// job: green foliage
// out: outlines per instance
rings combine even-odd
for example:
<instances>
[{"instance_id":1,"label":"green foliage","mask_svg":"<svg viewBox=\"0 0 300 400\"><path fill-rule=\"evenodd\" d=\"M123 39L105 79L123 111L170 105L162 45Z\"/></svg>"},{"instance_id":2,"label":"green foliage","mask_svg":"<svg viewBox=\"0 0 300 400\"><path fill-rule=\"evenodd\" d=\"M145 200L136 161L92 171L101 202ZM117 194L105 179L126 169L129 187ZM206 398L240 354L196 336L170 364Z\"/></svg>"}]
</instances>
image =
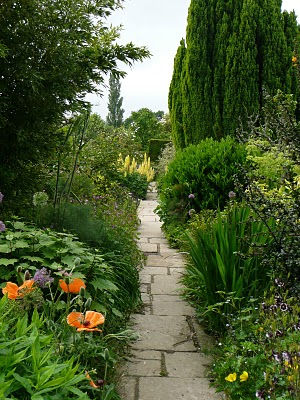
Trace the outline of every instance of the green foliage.
<instances>
[{"instance_id":1,"label":"green foliage","mask_svg":"<svg viewBox=\"0 0 300 400\"><path fill-rule=\"evenodd\" d=\"M119 79L112 74L111 73L109 81L109 88L108 109L109 113L106 120L107 124L112 126L116 128L121 126L123 122L124 109L122 109L123 98L121 96L121 85Z\"/></svg>"},{"instance_id":2,"label":"green foliage","mask_svg":"<svg viewBox=\"0 0 300 400\"><path fill-rule=\"evenodd\" d=\"M123 45L117 43L120 36L120 28L108 27L105 19L122 4L120 0L90 1L81 0L72 3L68 0L56 1L38 0L8 0L0 3L0 26L1 48L5 50L5 57L0 57L0 68L3 78L0 84L0 133L0 157L2 161L0 171L0 187L7 197L16 202L26 195L31 196L35 192L43 189L41 181L45 172L44 167L52 156L61 137L58 128L62 125L65 115L88 109L89 105L84 100L86 93L99 92L99 85L103 84L105 75L112 73L116 76L126 75L119 67L119 61L129 65L150 55L144 47L137 47L130 43Z\"/></svg>"},{"instance_id":3,"label":"green foliage","mask_svg":"<svg viewBox=\"0 0 300 400\"><path fill-rule=\"evenodd\" d=\"M159 182L159 193L160 203L158 212L167 229L171 222L175 222L185 223L190 216L189 213L193 210L197 212L206 208L215 209L219 206L222 210L228 201L228 194L234 187L234 177L238 172L237 163L244 163L245 159L245 151L243 146L237 144L233 138L228 137L217 142L212 139L207 139L196 145L192 145L181 151L176 152L175 159L168 165L168 169L166 173Z\"/></svg>"},{"instance_id":4,"label":"green foliage","mask_svg":"<svg viewBox=\"0 0 300 400\"><path fill-rule=\"evenodd\" d=\"M171 143L170 140L160 139L150 139L149 144L149 150L148 154L152 162L156 162L159 158L163 150L167 144Z\"/></svg>"},{"instance_id":5,"label":"green foliage","mask_svg":"<svg viewBox=\"0 0 300 400\"><path fill-rule=\"evenodd\" d=\"M11 308L10 301L3 297L0 302L1 325L0 334L0 362L1 378L0 397L21 400L30 398L34 400L65 399L66 397L72 399L89 399L86 393L82 392L77 386L79 382L85 380L84 374L78 372L79 366L74 364L74 358L65 359L59 358L52 340L52 335L44 334L45 323L35 310L30 323L27 315L21 317L16 321Z\"/></svg>"},{"instance_id":6,"label":"green foliage","mask_svg":"<svg viewBox=\"0 0 300 400\"><path fill-rule=\"evenodd\" d=\"M72 274L72 276L86 279L86 291L85 298L91 297L97 310L109 312L108 319L113 327L114 314L118 319L121 313L126 313L135 307L139 301L137 264L142 259L137 256L133 265L134 257L130 258L130 254L124 254L123 263L120 263L120 255L115 255L116 259L115 264L118 264L118 270L106 262L99 251L90 249L70 234L59 233L48 230L41 230L19 221L5 223L7 228L0 236L0 255L3 266L1 270L0 278L3 287L5 281L12 280L17 270L28 271L32 277L35 272L43 267L47 268L55 279L56 287L59 279L63 278L65 273ZM134 285L128 288L121 285L121 275L130 275ZM46 290L46 298L50 303L53 299L53 294L51 290ZM113 259L112 248L109 248L110 258ZM23 281L24 277L19 274L19 281ZM128 252L129 244L123 251ZM131 303L127 302L128 298L132 299ZM57 297L60 293L55 291Z\"/></svg>"},{"instance_id":7,"label":"green foliage","mask_svg":"<svg viewBox=\"0 0 300 400\"><path fill-rule=\"evenodd\" d=\"M263 104L263 91L267 90L273 96L278 89L298 95L297 72L291 61L299 42L298 26L295 14L281 13L281 3L276 0L265 2L249 0L234 1L212 0L192 0L190 4L187 23L186 42L181 41L174 62L174 69L169 94L169 106L173 138L176 149L198 143L207 137L218 139L227 135L233 135L241 122L246 122L250 114L259 115Z\"/></svg>"},{"instance_id":8,"label":"green foliage","mask_svg":"<svg viewBox=\"0 0 300 400\"><path fill-rule=\"evenodd\" d=\"M232 312L233 305L226 298L232 298L234 306L237 309L248 303L252 296L259 297L269 284L269 274L272 272L264 267L263 262L266 255L263 251L267 244L273 240L268 231L274 229L275 220L270 220L268 228L261 221L256 221L255 215L251 214L249 207L236 203L229 207L225 213L218 212L215 219L208 224L198 226L194 223L192 233L187 234L187 247L190 257L190 261L187 267L184 281L188 289L186 291L189 297L193 299L200 315L207 323L210 328L220 331L224 329L228 317Z\"/></svg>"},{"instance_id":9,"label":"green foliage","mask_svg":"<svg viewBox=\"0 0 300 400\"><path fill-rule=\"evenodd\" d=\"M182 105L183 101L182 77L182 73L183 69L186 50L185 41L182 39L178 48L174 61L174 68L172 78L169 89L168 101L168 105L170 113L170 119L172 130L172 137L174 145L177 149L185 147L185 139L183 127Z\"/></svg>"},{"instance_id":10,"label":"green foliage","mask_svg":"<svg viewBox=\"0 0 300 400\"><path fill-rule=\"evenodd\" d=\"M275 284L260 304L255 300L248 304L247 308L242 309L240 313L234 312L228 322L226 336L219 339L219 345L215 349L215 358L212 372L218 391L222 391L230 399L235 400L257 398L262 400L266 398L274 400L283 399L293 400L299 397L299 366L300 362L299 355L299 303L297 298L291 297L285 289L283 283L276 279ZM247 380L240 380L241 375L245 370L248 374ZM229 374L236 374L236 379L232 381L227 381Z\"/></svg>"},{"instance_id":11,"label":"green foliage","mask_svg":"<svg viewBox=\"0 0 300 400\"><path fill-rule=\"evenodd\" d=\"M128 173L125 175L121 172L119 176L118 182L128 190L128 192L132 194L133 198L140 199L146 199L147 191L149 184L146 175L142 175L141 173L137 172L131 172L133 173Z\"/></svg>"},{"instance_id":12,"label":"green foliage","mask_svg":"<svg viewBox=\"0 0 300 400\"><path fill-rule=\"evenodd\" d=\"M299 162L299 151L300 147L299 136L300 125L295 118L295 110L296 106L293 96L280 93L273 97L267 96L265 106L263 110L264 120L258 127L254 120L249 121L248 129L240 132L242 140L247 144L251 161L251 168L244 172L244 178L240 192L249 206L254 210L260 220L267 226L270 217L276 217L277 222L275 231L269 231L273 238L270 248L266 249L269 255L267 262L277 272L278 276L290 276L289 283L291 291L299 291L299 278L300 258L298 242L299 238ZM246 180L247 190L242 190Z\"/></svg>"},{"instance_id":13,"label":"green foliage","mask_svg":"<svg viewBox=\"0 0 300 400\"><path fill-rule=\"evenodd\" d=\"M162 123L161 125L160 120L156 114L156 113L147 108L143 108L133 112L131 114L124 122L125 127L130 129L134 136L136 142L140 144L143 152L148 152L149 144L150 139L155 138L160 138L163 134Z\"/></svg>"}]
</instances>

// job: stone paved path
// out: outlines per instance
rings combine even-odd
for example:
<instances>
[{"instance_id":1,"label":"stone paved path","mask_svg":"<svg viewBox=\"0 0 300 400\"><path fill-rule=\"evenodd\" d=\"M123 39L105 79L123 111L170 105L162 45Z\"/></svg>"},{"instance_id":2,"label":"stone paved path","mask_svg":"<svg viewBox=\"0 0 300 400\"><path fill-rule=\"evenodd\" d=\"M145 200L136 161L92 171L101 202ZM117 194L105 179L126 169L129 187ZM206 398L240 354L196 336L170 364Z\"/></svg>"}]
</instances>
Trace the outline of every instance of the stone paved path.
<instances>
[{"instance_id":1,"label":"stone paved path","mask_svg":"<svg viewBox=\"0 0 300 400\"><path fill-rule=\"evenodd\" d=\"M222 398L209 385L209 381L206 377L206 367L209 363L208 358L201 352L201 348L208 345L209 339L195 322L193 309L180 298L180 285L179 280L184 268L184 263L182 255L169 247L161 229L161 223L154 211L157 205L156 193L148 193L147 200L141 202L139 209L141 224L139 228L140 238L139 242L142 249L147 255L146 265L140 274L142 298L144 305L144 312L133 316L134 329L140 334L140 339L132 345L130 358L123 368L119 392L124 400L218 400Z\"/></svg>"}]
</instances>

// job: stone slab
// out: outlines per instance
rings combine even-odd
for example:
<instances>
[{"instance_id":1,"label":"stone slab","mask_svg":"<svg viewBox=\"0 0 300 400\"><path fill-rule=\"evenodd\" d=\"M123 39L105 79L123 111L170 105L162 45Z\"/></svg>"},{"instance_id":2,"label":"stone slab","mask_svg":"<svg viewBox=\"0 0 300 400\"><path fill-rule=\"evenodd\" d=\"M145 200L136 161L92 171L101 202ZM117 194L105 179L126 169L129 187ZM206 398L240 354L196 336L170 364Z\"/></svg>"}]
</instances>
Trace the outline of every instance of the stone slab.
<instances>
[{"instance_id":1,"label":"stone slab","mask_svg":"<svg viewBox=\"0 0 300 400\"><path fill-rule=\"evenodd\" d=\"M156 275L154 278L154 283L151 284L151 294L179 294L182 290L179 284L178 285L178 280L176 276L166 275L167 276L160 275Z\"/></svg>"},{"instance_id":2,"label":"stone slab","mask_svg":"<svg viewBox=\"0 0 300 400\"><path fill-rule=\"evenodd\" d=\"M150 222L160 222L159 217L157 215L153 213L152 215L151 213L148 215L144 215L140 216L140 219L142 223L147 222L145 221Z\"/></svg>"},{"instance_id":3,"label":"stone slab","mask_svg":"<svg viewBox=\"0 0 300 400\"><path fill-rule=\"evenodd\" d=\"M193 308L187 304L182 301L170 301L166 302L160 301L153 301L152 305L153 311L153 315L168 316L168 315L173 316L193 316L195 313Z\"/></svg>"},{"instance_id":4,"label":"stone slab","mask_svg":"<svg viewBox=\"0 0 300 400\"><path fill-rule=\"evenodd\" d=\"M140 272L140 277L142 277L144 275L168 275L168 271L167 267L144 267Z\"/></svg>"},{"instance_id":5,"label":"stone slab","mask_svg":"<svg viewBox=\"0 0 300 400\"><path fill-rule=\"evenodd\" d=\"M132 318L134 325L134 329L139 333L140 337L137 341L132 344L132 349L154 350L165 351L169 350L176 351L196 351L192 339L192 335L185 317L181 316L136 315Z\"/></svg>"},{"instance_id":6,"label":"stone slab","mask_svg":"<svg viewBox=\"0 0 300 400\"><path fill-rule=\"evenodd\" d=\"M124 376L119 380L117 390L122 399L127 400L135 400L135 393L137 388L138 378L134 377Z\"/></svg>"},{"instance_id":7,"label":"stone slab","mask_svg":"<svg viewBox=\"0 0 300 400\"><path fill-rule=\"evenodd\" d=\"M151 243L139 243L139 246L142 251L146 253L156 253L158 252L158 248L157 244Z\"/></svg>"},{"instance_id":8,"label":"stone slab","mask_svg":"<svg viewBox=\"0 0 300 400\"><path fill-rule=\"evenodd\" d=\"M149 238L149 242L151 243L155 243L164 244L168 243L167 240L168 239L162 238Z\"/></svg>"},{"instance_id":9,"label":"stone slab","mask_svg":"<svg viewBox=\"0 0 300 400\"><path fill-rule=\"evenodd\" d=\"M151 275L147 274L149 275L145 274L140 274L140 283L151 283Z\"/></svg>"},{"instance_id":10,"label":"stone slab","mask_svg":"<svg viewBox=\"0 0 300 400\"><path fill-rule=\"evenodd\" d=\"M164 377L151 377L147 378L140 378L139 383L139 394L138 399L141 400L218 400L222 398L216 393L214 389L209 387L209 383L207 379L203 378L187 378L183 379Z\"/></svg>"},{"instance_id":11,"label":"stone slab","mask_svg":"<svg viewBox=\"0 0 300 400\"><path fill-rule=\"evenodd\" d=\"M161 372L161 361L159 360L136 360L134 359L133 361L127 362L125 367L124 374L130 376L160 376Z\"/></svg>"},{"instance_id":12,"label":"stone slab","mask_svg":"<svg viewBox=\"0 0 300 400\"><path fill-rule=\"evenodd\" d=\"M165 354L165 363L167 372L169 377L188 378L202 378L206 377L207 369L210 363L208 359L200 353L184 352L176 352L172 354L168 353Z\"/></svg>"},{"instance_id":13,"label":"stone slab","mask_svg":"<svg viewBox=\"0 0 300 400\"><path fill-rule=\"evenodd\" d=\"M163 354L159 351L145 350L132 350L131 353L134 358L144 360L161 360L161 354Z\"/></svg>"},{"instance_id":14,"label":"stone slab","mask_svg":"<svg viewBox=\"0 0 300 400\"><path fill-rule=\"evenodd\" d=\"M152 295L152 301L154 302L158 301L169 302L181 302L182 300L182 299L178 294L168 295L162 294L158 294L156 295Z\"/></svg>"},{"instance_id":15,"label":"stone slab","mask_svg":"<svg viewBox=\"0 0 300 400\"><path fill-rule=\"evenodd\" d=\"M164 258L159 255L148 255L147 258L146 262L146 266L153 267L166 267L170 265L170 263L164 259Z\"/></svg>"}]
</instances>

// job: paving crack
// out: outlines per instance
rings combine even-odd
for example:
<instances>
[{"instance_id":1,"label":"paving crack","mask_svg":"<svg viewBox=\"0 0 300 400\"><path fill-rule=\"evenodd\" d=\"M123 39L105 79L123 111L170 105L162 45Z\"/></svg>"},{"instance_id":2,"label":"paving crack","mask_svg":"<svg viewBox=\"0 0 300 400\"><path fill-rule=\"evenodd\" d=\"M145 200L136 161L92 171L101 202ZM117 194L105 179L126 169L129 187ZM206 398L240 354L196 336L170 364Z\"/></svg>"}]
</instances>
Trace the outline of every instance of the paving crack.
<instances>
[{"instance_id":1,"label":"paving crack","mask_svg":"<svg viewBox=\"0 0 300 400\"><path fill-rule=\"evenodd\" d=\"M168 376L167 367L166 369L166 364L165 353L163 352L161 352L161 367L160 376L164 377Z\"/></svg>"}]
</instances>

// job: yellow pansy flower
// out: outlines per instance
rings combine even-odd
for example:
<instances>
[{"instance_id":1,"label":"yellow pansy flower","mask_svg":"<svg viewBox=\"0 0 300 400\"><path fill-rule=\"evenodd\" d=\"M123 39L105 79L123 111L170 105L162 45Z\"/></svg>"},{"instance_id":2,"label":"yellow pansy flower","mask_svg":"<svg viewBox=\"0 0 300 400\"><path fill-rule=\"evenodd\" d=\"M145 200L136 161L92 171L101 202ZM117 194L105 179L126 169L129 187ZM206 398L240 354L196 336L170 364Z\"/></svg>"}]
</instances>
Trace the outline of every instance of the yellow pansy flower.
<instances>
[{"instance_id":1,"label":"yellow pansy flower","mask_svg":"<svg viewBox=\"0 0 300 400\"><path fill-rule=\"evenodd\" d=\"M248 373L246 371L242 371L244 372L240 375L240 381L243 382L247 380L248 378Z\"/></svg>"},{"instance_id":2,"label":"yellow pansy flower","mask_svg":"<svg viewBox=\"0 0 300 400\"><path fill-rule=\"evenodd\" d=\"M225 380L229 382L233 382L236 381L237 375L236 373L231 373L233 374L229 374L226 378L225 376Z\"/></svg>"}]
</instances>

